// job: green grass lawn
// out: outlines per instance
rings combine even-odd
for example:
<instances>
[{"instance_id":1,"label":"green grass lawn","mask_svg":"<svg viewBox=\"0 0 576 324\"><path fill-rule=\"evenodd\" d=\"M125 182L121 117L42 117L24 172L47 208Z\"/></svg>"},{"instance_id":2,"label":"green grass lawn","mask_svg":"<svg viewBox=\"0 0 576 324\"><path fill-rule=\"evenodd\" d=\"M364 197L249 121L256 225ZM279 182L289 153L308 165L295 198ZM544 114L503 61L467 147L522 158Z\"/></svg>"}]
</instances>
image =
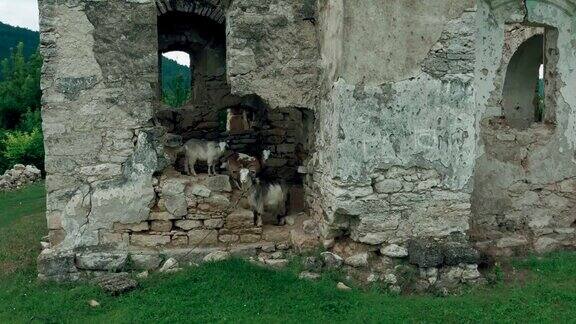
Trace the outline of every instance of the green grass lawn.
<instances>
[{"instance_id":1,"label":"green grass lawn","mask_svg":"<svg viewBox=\"0 0 576 324\"><path fill-rule=\"evenodd\" d=\"M298 280L295 271L271 271L237 260L205 265L172 275L154 275L142 281L138 289L119 297L108 296L95 287L87 284L65 285L38 283L35 276L35 258L39 251L39 240L46 233L43 215L44 205L44 191L40 184L15 193L0 194L0 323L113 322L129 323L152 322L270 322L274 323L349 322L576 322L576 254L567 252L515 262L516 270L525 273L527 279L517 283L499 283L488 287L471 289L460 295L449 297L419 296L394 296L372 290L339 291L335 289L335 282L328 278L315 282ZM92 308L86 303L92 299L99 300L101 307Z\"/></svg>"}]
</instances>

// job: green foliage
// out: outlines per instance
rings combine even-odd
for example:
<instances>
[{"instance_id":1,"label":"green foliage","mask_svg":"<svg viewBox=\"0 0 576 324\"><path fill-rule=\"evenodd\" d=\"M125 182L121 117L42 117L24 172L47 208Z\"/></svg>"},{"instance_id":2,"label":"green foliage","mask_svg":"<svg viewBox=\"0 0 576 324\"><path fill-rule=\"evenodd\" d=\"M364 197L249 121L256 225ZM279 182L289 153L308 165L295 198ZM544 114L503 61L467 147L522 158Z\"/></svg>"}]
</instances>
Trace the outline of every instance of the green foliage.
<instances>
[{"instance_id":1,"label":"green foliage","mask_svg":"<svg viewBox=\"0 0 576 324\"><path fill-rule=\"evenodd\" d=\"M9 165L9 161L4 157L5 145L5 139L8 132L6 130L0 129L0 175L2 175L5 171L11 167L11 165Z\"/></svg>"},{"instance_id":2,"label":"green foliage","mask_svg":"<svg viewBox=\"0 0 576 324\"><path fill-rule=\"evenodd\" d=\"M33 111L29 110L22 116L22 117L20 122L18 126L18 129L25 132L30 132L36 129L41 129L42 123L40 110Z\"/></svg>"},{"instance_id":3,"label":"green foliage","mask_svg":"<svg viewBox=\"0 0 576 324\"><path fill-rule=\"evenodd\" d=\"M3 143L4 148L3 155L9 166L20 163L28 165L29 164L34 165L41 169L44 167L44 155L43 138L41 130L39 128L35 128L30 132L15 131L6 133Z\"/></svg>"},{"instance_id":4,"label":"green foliage","mask_svg":"<svg viewBox=\"0 0 576 324\"><path fill-rule=\"evenodd\" d=\"M485 273L486 281L487 279L488 284L493 285L495 285L500 284L504 282L504 276L505 278L504 272L500 266L498 265L494 265L490 270Z\"/></svg>"},{"instance_id":5,"label":"green foliage","mask_svg":"<svg viewBox=\"0 0 576 324\"><path fill-rule=\"evenodd\" d=\"M37 32L22 28L11 26L0 22L0 60L9 57L13 51L18 46L19 42L24 44L23 52L25 57L29 58L31 56L36 53L39 43L39 33ZM3 78L1 70L0 72L0 80Z\"/></svg>"},{"instance_id":6,"label":"green foliage","mask_svg":"<svg viewBox=\"0 0 576 324\"><path fill-rule=\"evenodd\" d=\"M187 66L181 65L177 63L177 62L166 57L162 56L162 85L163 89L169 89L172 85L173 79L179 76L182 78L181 83L188 87L191 83L191 69Z\"/></svg>"},{"instance_id":7,"label":"green foliage","mask_svg":"<svg viewBox=\"0 0 576 324\"><path fill-rule=\"evenodd\" d=\"M28 60L24 55L24 46L21 42L8 58L2 60L1 64L3 79L0 83L0 128L9 129L15 129L20 122L23 115L28 111L35 111L40 109L41 90L40 89L40 71L42 63L42 59L38 53L33 54Z\"/></svg>"},{"instance_id":8,"label":"green foliage","mask_svg":"<svg viewBox=\"0 0 576 324\"><path fill-rule=\"evenodd\" d=\"M171 85L167 88L163 89L163 99L166 104L170 106L175 108L180 107L186 103L190 98L191 93L189 83L188 85L184 82L185 78L181 75L176 75L172 80Z\"/></svg>"},{"instance_id":9,"label":"green foliage","mask_svg":"<svg viewBox=\"0 0 576 324\"><path fill-rule=\"evenodd\" d=\"M44 165L44 153L40 111L41 104L40 75L42 60L38 52L26 56L25 43L19 43L9 56L0 60L0 65L3 78L0 82L0 174L15 164L32 164L42 169Z\"/></svg>"},{"instance_id":10,"label":"green foliage","mask_svg":"<svg viewBox=\"0 0 576 324\"><path fill-rule=\"evenodd\" d=\"M178 64L177 62L163 56L162 57L162 79L163 101L169 106L177 108L183 106L191 97L191 71L189 67Z\"/></svg>"}]
</instances>

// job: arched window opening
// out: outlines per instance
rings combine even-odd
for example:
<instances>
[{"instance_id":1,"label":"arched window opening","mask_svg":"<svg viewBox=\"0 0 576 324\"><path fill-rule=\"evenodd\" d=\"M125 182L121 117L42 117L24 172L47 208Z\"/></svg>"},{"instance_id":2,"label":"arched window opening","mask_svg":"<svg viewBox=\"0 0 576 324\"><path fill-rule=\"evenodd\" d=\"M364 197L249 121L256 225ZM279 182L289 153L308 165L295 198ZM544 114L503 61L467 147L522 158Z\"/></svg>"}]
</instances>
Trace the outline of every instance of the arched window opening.
<instances>
[{"instance_id":1,"label":"arched window opening","mask_svg":"<svg viewBox=\"0 0 576 324\"><path fill-rule=\"evenodd\" d=\"M554 81L557 58L555 30L541 27L534 27L538 32L520 45L508 63L503 92L503 114L510 126L520 129L528 128L534 123L555 123L555 99Z\"/></svg>"}]
</instances>

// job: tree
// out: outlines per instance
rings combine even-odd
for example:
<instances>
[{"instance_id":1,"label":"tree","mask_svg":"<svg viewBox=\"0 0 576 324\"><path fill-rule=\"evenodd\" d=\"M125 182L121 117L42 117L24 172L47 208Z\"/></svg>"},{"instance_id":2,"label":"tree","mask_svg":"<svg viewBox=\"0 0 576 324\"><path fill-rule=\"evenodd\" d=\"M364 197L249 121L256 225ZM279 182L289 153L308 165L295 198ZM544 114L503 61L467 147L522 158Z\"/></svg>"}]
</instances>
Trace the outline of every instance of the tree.
<instances>
[{"instance_id":1,"label":"tree","mask_svg":"<svg viewBox=\"0 0 576 324\"><path fill-rule=\"evenodd\" d=\"M164 89L163 92L164 102L168 105L172 107L180 107L186 103L190 98L191 93L190 90L190 86L186 84L184 76L179 74L173 78L168 89Z\"/></svg>"},{"instance_id":2,"label":"tree","mask_svg":"<svg viewBox=\"0 0 576 324\"><path fill-rule=\"evenodd\" d=\"M0 83L0 174L17 163L28 164L33 164L40 168L44 166L44 153L40 114L41 100L40 79L42 60L38 52L26 59L23 42L19 44L8 57L0 61L0 68L2 76Z\"/></svg>"},{"instance_id":3,"label":"tree","mask_svg":"<svg viewBox=\"0 0 576 324\"><path fill-rule=\"evenodd\" d=\"M38 111L41 105L40 72L42 60L38 52L26 59L24 55L24 44L20 42L9 58L2 60L1 67L3 79L0 83L0 128L11 130L16 129L21 121L24 114L28 111Z\"/></svg>"}]
</instances>

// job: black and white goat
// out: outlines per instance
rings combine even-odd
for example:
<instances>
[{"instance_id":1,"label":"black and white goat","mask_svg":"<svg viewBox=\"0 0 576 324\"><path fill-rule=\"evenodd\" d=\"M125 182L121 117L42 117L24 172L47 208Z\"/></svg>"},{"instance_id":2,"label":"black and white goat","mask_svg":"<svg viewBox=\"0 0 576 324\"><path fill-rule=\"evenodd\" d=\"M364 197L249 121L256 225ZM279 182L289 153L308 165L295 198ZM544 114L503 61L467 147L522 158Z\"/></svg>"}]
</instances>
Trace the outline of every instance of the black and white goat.
<instances>
[{"instance_id":1,"label":"black and white goat","mask_svg":"<svg viewBox=\"0 0 576 324\"><path fill-rule=\"evenodd\" d=\"M257 177L257 174L247 169L240 169L240 178L242 185L248 192L248 200L251 208L254 212L256 217L256 226L263 226L263 217L270 218L276 222L280 226L285 225L285 219L287 210L286 206L288 195L288 191L285 185L275 182L271 182L265 181Z\"/></svg>"},{"instance_id":2,"label":"black and white goat","mask_svg":"<svg viewBox=\"0 0 576 324\"><path fill-rule=\"evenodd\" d=\"M234 153L229 156L226 161L223 165L228 171L229 175L236 186L241 189L240 182L241 184L240 173L241 169L248 169L251 173L255 174L259 174L264 166L270 155L270 151L265 149L262 153L262 157L261 159L241 153Z\"/></svg>"},{"instance_id":3,"label":"black and white goat","mask_svg":"<svg viewBox=\"0 0 576 324\"><path fill-rule=\"evenodd\" d=\"M196 176L195 165L197 161L206 161L208 165L208 175L216 174L216 165L218 161L225 153L227 144L224 142L212 142L195 139L191 139L184 144L184 148L186 159L185 170L187 174Z\"/></svg>"}]
</instances>

